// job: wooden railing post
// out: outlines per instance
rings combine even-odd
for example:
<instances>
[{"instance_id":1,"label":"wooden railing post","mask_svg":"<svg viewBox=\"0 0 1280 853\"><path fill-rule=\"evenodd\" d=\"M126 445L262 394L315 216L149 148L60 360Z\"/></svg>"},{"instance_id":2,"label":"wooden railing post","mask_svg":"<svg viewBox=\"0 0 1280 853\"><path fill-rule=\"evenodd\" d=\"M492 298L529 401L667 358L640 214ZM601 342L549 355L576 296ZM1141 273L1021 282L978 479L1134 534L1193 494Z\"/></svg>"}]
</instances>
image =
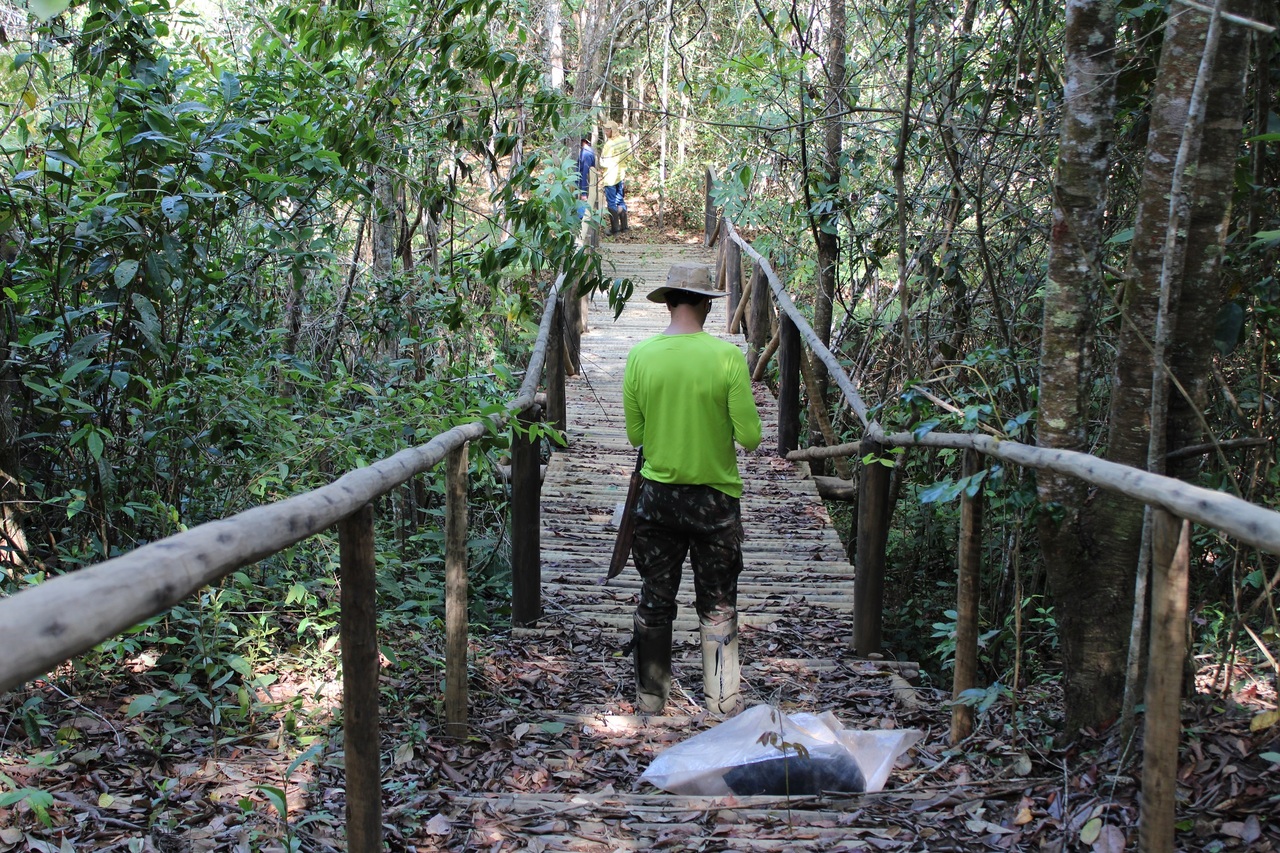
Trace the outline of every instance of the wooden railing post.
<instances>
[{"instance_id":1,"label":"wooden railing post","mask_svg":"<svg viewBox=\"0 0 1280 853\"><path fill-rule=\"evenodd\" d=\"M520 413L512 438L511 519L512 573L512 619L515 626L531 626L536 624L541 609L540 534L539 501L540 497L540 463L538 445L529 438L529 427L537 421L540 414L536 405Z\"/></svg>"},{"instance_id":2,"label":"wooden railing post","mask_svg":"<svg viewBox=\"0 0 1280 853\"><path fill-rule=\"evenodd\" d=\"M709 247L713 244L719 220L714 206L713 195L714 174L710 166L705 168L704 193L704 246Z\"/></svg>"},{"instance_id":3,"label":"wooden railing post","mask_svg":"<svg viewBox=\"0 0 1280 853\"><path fill-rule=\"evenodd\" d=\"M863 467L860 478L857 516L852 649L858 655L864 656L881 651L883 592L889 509L890 468L877 460L884 454L884 446L865 437L861 445L861 452L878 458Z\"/></svg>"},{"instance_id":4,"label":"wooden railing post","mask_svg":"<svg viewBox=\"0 0 1280 853\"><path fill-rule=\"evenodd\" d=\"M577 288L575 284L566 280L565 285L561 293L556 311L560 314L562 321L559 326L562 344L561 351L566 375L575 376L581 372L580 358L582 315L582 302L577 295Z\"/></svg>"},{"instance_id":5,"label":"wooden railing post","mask_svg":"<svg viewBox=\"0 0 1280 853\"><path fill-rule=\"evenodd\" d=\"M982 550L983 494L981 487L973 497L963 492L961 499L958 569L956 645L953 680L953 698L950 738L953 745L972 734L974 721L973 706L956 702L962 692L976 687L978 647L980 574ZM981 455L971 448L963 453L962 476L966 478L976 475L982 468Z\"/></svg>"},{"instance_id":6,"label":"wooden railing post","mask_svg":"<svg viewBox=\"0 0 1280 853\"><path fill-rule=\"evenodd\" d=\"M600 244L600 229L598 225L598 213L601 206L600 167L593 167L589 173L588 199L584 202L585 209L579 240L583 245L598 249Z\"/></svg>"},{"instance_id":7,"label":"wooden railing post","mask_svg":"<svg viewBox=\"0 0 1280 853\"><path fill-rule=\"evenodd\" d=\"M1182 675L1185 655L1189 573L1190 523L1156 507L1153 511L1153 546L1148 674L1146 684L1143 746L1142 801L1139 830L1139 850L1145 853L1174 850L1175 812Z\"/></svg>"},{"instance_id":8,"label":"wooden railing post","mask_svg":"<svg viewBox=\"0 0 1280 853\"><path fill-rule=\"evenodd\" d=\"M758 359L767 346L771 335L771 315L773 295L762 265L757 262L754 266L750 291L751 302L747 316L747 329L749 342L748 355L749 368L754 371Z\"/></svg>"},{"instance_id":9,"label":"wooden railing post","mask_svg":"<svg viewBox=\"0 0 1280 853\"><path fill-rule=\"evenodd\" d=\"M725 240L725 271L726 289L728 293L727 320L730 324L736 313L738 305L742 297L742 253L741 248L734 240ZM736 329L730 327L726 330L731 334L736 333Z\"/></svg>"},{"instance_id":10,"label":"wooden railing post","mask_svg":"<svg viewBox=\"0 0 1280 853\"><path fill-rule=\"evenodd\" d=\"M467 534L468 516L467 498L468 486L468 444L464 443L446 456L445 469L446 491L445 522L445 614L446 632L445 665L446 682L445 699L446 730L449 735L462 740L468 733L468 572Z\"/></svg>"},{"instance_id":11,"label":"wooden railing post","mask_svg":"<svg viewBox=\"0 0 1280 853\"><path fill-rule=\"evenodd\" d=\"M372 505L367 504L338 523L341 573L341 655L343 670L344 761L346 781L346 801L347 849L353 853L371 853L382 850L382 820L379 721L379 656L377 633L374 516Z\"/></svg>"},{"instance_id":12,"label":"wooden railing post","mask_svg":"<svg viewBox=\"0 0 1280 853\"><path fill-rule=\"evenodd\" d=\"M567 399L563 325L566 319L563 303L557 302L547 345L547 357L545 371L548 409L547 418L555 428L563 433L567 430Z\"/></svg>"},{"instance_id":13,"label":"wooden railing post","mask_svg":"<svg viewBox=\"0 0 1280 853\"><path fill-rule=\"evenodd\" d=\"M779 318L780 328L780 344L778 350L779 383L778 388L778 454L783 456L799 447L800 409L800 392L801 374L800 370L801 340L798 328L784 312Z\"/></svg>"}]
</instances>

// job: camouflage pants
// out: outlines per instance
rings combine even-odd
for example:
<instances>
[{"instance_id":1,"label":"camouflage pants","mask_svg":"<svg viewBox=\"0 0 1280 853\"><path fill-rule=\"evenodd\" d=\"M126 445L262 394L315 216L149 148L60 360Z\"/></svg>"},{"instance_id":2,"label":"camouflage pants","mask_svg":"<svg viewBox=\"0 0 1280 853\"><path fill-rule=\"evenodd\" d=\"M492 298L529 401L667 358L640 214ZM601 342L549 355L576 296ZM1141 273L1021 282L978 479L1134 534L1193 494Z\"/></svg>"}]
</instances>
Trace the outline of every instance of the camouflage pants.
<instances>
[{"instance_id":1,"label":"camouflage pants","mask_svg":"<svg viewBox=\"0 0 1280 853\"><path fill-rule=\"evenodd\" d=\"M700 618L719 624L736 614L737 582L743 567L741 545L743 538L739 500L708 486L663 484L647 480L643 481L636 509L636 525L633 555L643 582L637 615L649 627L659 627L671 624L677 612L677 599L685 556L690 555L694 573L695 607Z\"/></svg>"}]
</instances>

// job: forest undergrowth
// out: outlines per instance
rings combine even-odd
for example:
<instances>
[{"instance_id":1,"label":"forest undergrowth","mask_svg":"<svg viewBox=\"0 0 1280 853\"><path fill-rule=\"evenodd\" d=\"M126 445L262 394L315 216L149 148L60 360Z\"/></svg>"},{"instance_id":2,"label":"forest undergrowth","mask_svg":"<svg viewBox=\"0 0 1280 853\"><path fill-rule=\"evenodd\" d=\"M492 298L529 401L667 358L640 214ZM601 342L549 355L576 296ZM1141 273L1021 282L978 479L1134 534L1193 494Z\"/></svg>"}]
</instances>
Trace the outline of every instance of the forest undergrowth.
<instances>
[{"instance_id":1,"label":"forest undergrowth","mask_svg":"<svg viewBox=\"0 0 1280 853\"><path fill-rule=\"evenodd\" d=\"M215 717L201 702L164 701L174 684L145 653L125 660L110 682L86 683L67 670L24 691L22 709L2 730L0 770L25 796L0 808L0 850L335 851L344 850L339 677L333 666L283 655L255 668L260 685L247 690L247 704ZM389 849L406 851L527 850L545 836L548 850L608 850L594 824L610 820L625 828L627 807L609 796L655 790L637 782L639 775L661 749L715 724L679 686L680 678L697 679L696 648L676 649L678 684L669 713L690 715L681 728L582 723L573 713L632 714L629 656L566 618L563 629L537 640L500 630L472 636L471 735L462 742L444 735L441 640L437 632L386 625L382 679L384 804ZM845 628L839 614L801 605L803 629L743 630L747 698L792 711L831 711L853 728L915 727L926 736L897 766L884 793L855 800L805 799L794 807L849 809L848 850L1124 850L1133 839L1138 815L1137 744L1119 744L1113 731L1080 733L1064 742L1057 738L1060 694L1051 680L1016 692L994 691L978 703L977 731L955 748L948 744L949 714L945 688L906 685L887 671L874 678L770 662L843 645ZM1280 742L1276 729L1250 730L1260 709L1275 708L1275 694L1257 671L1205 662L1196 675L1197 693L1184 704L1179 837L1186 850L1280 850L1280 833L1274 823ZM592 808L553 817L517 809L501 797L476 814L469 799L477 794L596 794ZM667 847L682 849L681 838L715 816L713 800L706 809L673 816ZM784 820L774 827L723 827L724 842L745 831L786 840L789 830Z\"/></svg>"}]
</instances>

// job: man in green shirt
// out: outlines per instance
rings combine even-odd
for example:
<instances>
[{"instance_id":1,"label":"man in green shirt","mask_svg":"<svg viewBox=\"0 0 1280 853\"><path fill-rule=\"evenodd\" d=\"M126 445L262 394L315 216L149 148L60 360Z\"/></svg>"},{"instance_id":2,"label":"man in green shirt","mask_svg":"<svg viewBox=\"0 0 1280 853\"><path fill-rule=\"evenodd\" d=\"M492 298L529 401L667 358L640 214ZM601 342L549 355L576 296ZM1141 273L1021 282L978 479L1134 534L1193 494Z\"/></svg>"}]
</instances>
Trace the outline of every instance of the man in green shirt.
<instances>
[{"instance_id":1,"label":"man in green shirt","mask_svg":"<svg viewBox=\"0 0 1280 853\"><path fill-rule=\"evenodd\" d=\"M670 691L672 626L685 555L691 555L702 646L704 694L708 708L718 714L732 714L740 705L736 602L738 577L742 570L740 499L743 487L737 466L735 442L752 451L760 444L762 427L753 396L745 358L739 348L702 330L714 300L726 293L711 289L707 267L699 264L675 264L665 285L654 290L647 299L667 304L671 323L662 333L638 343L629 354L624 376L623 397L628 440L644 450L643 482L635 512L636 523L633 556L644 583L635 615L635 658L638 704L648 714L661 712Z\"/></svg>"}]
</instances>

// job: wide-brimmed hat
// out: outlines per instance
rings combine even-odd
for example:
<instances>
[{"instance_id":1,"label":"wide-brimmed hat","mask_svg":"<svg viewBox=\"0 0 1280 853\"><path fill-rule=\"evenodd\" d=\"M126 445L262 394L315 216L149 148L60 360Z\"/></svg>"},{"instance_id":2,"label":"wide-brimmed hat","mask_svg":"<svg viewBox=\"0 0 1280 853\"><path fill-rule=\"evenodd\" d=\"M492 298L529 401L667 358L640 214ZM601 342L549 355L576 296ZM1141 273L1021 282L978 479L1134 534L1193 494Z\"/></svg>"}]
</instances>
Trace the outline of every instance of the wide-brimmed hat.
<instances>
[{"instance_id":1,"label":"wide-brimmed hat","mask_svg":"<svg viewBox=\"0 0 1280 853\"><path fill-rule=\"evenodd\" d=\"M602 128L611 132L615 132L619 130L620 126L619 122L613 119L607 119L602 124Z\"/></svg>"},{"instance_id":2,"label":"wide-brimmed hat","mask_svg":"<svg viewBox=\"0 0 1280 853\"><path fill-rule=\"evenodd\" d=\"M727 292L712 289L710 274L707 265L687 262L673 264L669 271L666 284L655 289L647 295L647 300L655 302L665 302L667 292L679 290L711 299L727 296Z\"/></svg>"}]
</instances>

